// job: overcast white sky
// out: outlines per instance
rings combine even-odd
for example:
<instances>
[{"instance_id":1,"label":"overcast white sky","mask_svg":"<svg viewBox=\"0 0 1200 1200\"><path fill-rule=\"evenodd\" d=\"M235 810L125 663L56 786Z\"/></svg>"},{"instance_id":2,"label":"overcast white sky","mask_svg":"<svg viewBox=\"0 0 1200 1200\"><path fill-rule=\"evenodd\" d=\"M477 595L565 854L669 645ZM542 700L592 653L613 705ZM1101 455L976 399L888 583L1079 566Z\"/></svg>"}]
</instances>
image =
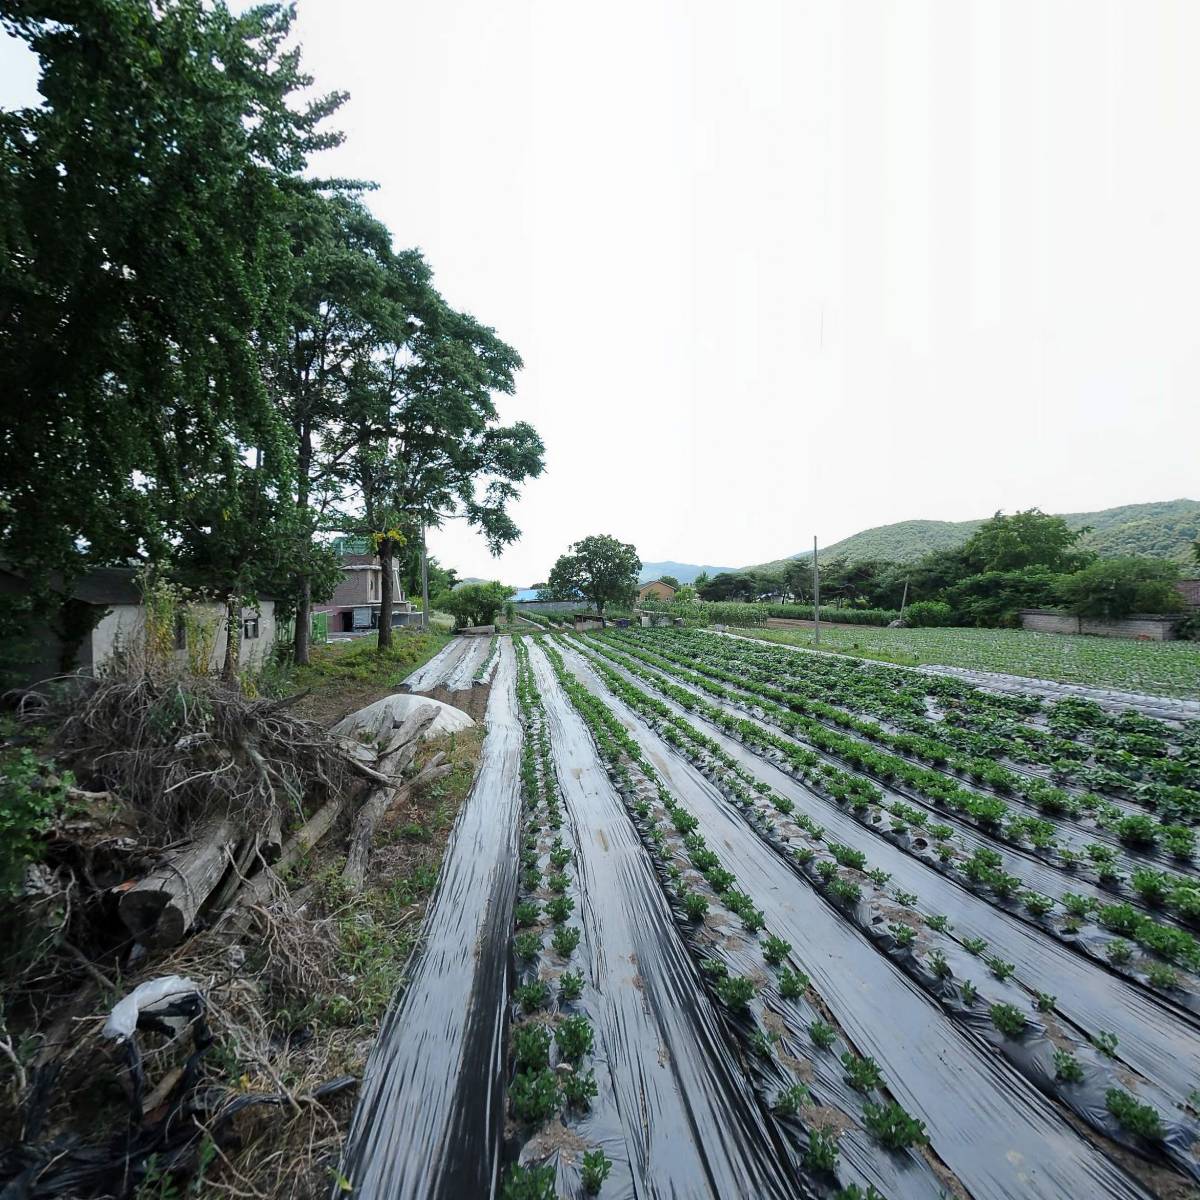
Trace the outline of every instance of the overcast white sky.
<instances>
[{"instance_id":1,"label":"overcast white sky","mask_svg":"<svg viewBox=\"0 0 1200 1200\"><path fill-rule=\"evenodd\" d=\"M529 419L547 442L547 468L514 512L524 538L497 562L473 533L452 528L431 535L431 550L462 572L524 585L540 580L572 539L604 531L636 544L643 557L744 566L902 518L964 519L1029 505L1068 512L1200 493L1200 3L1098 0L830 2L666 0L299 0L299 39L320 87L352 93L340 116L348 144L324 159L323 171L379 181L370 203L401 244L421 247L447 300L494 326L526 359L516 395L501 404L505 419ZM30 85L11 52L0 57L4 102Z\"/></svg>"}]
</instances>

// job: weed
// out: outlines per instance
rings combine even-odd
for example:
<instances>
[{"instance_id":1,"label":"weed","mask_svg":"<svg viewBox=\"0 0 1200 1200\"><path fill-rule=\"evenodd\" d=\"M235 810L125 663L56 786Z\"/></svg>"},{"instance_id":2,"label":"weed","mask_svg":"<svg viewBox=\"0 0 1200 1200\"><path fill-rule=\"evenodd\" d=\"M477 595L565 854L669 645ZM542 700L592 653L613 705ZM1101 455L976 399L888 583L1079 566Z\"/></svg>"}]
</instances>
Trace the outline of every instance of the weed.
<instances>
[{"instance_id":1,"label":"weed","mask_svg":"<svg viewBox=\"0 0 1200 1200\"><path fill-rule=\"evenodd\" d=\"M586 1195L593 1195L598 1194L604 1181L608 1176L612 1168L612 1161L608 1159L602 1149L598 1149L586 1152L582 1155L582 1181Z\"/></svg>"},{"instance_id":2,"label":"weed","mask_svg":"<svg viewBox=\"0 0 1200 1200\"><path fill-rule=\"evenodd\" d=\"M836 1039L836 1032L832 1026L820 1020L816 1020L809 1025L809 1033L812 1041L818 1048L825 1049L831 1047Z\"/></svg>"},{"instance_id":3,"label":"weed","mask_svg":"<svg viewBox=\"0 0 1200 1200\"><path fill-rule=\"evenodd\" d=\"M536 1124L546 1120L556 1111L559 1102L558 1085L554 1072L548 1069L518 1073L509 1090L509 1096L515 1118L525 1124Z\"/></svg>"},{"instance_id":4,"label":"weed","mask_svg":"<svg viewBox=\"0 0 1200 1200\"><path fill-rule=\"evenodd\" d=\"M518 957L522 959L531 959L537 956L542 947L541 936L530 929L516 935L514 939L514 949Z\"/></svg>"},{"instance_id":5,"label":"weed","mask_svg":"<svg viewBox=\"0 0 1200 1200\"><path fill-rule=\"evenodd\" d=\"M847 1051L840 1057L845 1071L845 1078L855 1089L866 1094L881 1084L882 1076L876 1061L871 1056L859 1058L851 1051Z\"/></svg>"},{"instance_id":6,"label":"weed","mask_svg":"<svg viewBox=\"0 0 1200 1200\"><path fill-rule=\"evenodd\" d=\"M780 965L792 949L791 943L774 935L769 935L763 943L764 956L769 963L776 966Z\"/></svg>"},{"instance_id":7,"label":"weed","mask_svg":"<svg viewBox=\"0 0 1200 1200\"><path fill-rule=\"evenodd\" d=\"M924 1143L927 1139L923 1122L911 1116L897 1103L878 1104L869 1102L864 1105L863 1112L864 1125L871 1134L887 1148L897 1150Z\"/></svg>"},{"instance_id":8,"label":"weed","mask_svg":"<svg viewBox=\"0 0 1200 1200\"><path fill-rule=\"evenodd\" d=\"M1084 1077L1083 1069L1077 1058L1069 1052L1060 1049L1054 1051L1053 1057L1055 1069L1055 1076L1057 1080L1067 1083L1081 1083Z\"/></svg>"},{"instance_id":9,"label":"weed","mask_svg":"<svg viewBox=\"0 0 1200 1200\"><path fill-rule=\"evenodd\" d=\"M562 1018L555 1031L554 1038L562 1058L573 1063L578 1061L592 1049L594 1036L590 1022L583 1015L575 1015Z\"/></svg>"},{"instance_id":10,"label":"weed","mask_svg":"<svg viewBox=\"0 0 1200 1200\"><path fill-rule=\"evenodd\" d=\"M1162 1122L1157 1112L1150 1106L1139 1102L1130 1094L1120 1089L1113 1088L1106 1091L1106 1109L1116 1117L1122 1128L1131 1134L1151 1140L1162 1140L1165 1132Z\"/></svg>"},{"instance_id":11,"label":"weed","mask_svg":"<svg viewBox=\"0 0 1200 1200\"><path fill-rule=\"evenodd\" d=\"M548 1066L551 1035L547 1027L537 1022L514 1027L513 1032L513 1059L519 1070L536 1071Z\"/></svg>"},{"instance_id":12,"label":"weed","mask_svg":"<svg viewBox=\"0 0 1200 1200\"><path fill-rule=\"evenodd\" d=\"M534 1011L545 1006L549 997L549 989L547 984L540 980L535 980L528 983L518 986L514 993L516 999L523 1011L528 1012Z\"/></svg>"},{"instance_id":13,"label":"weed","mask_svg":"<svg viewBox=\"0 0 1200 1200\"><path fill-rule=\"evenodd\" d=\"M805 1085L797 1083L782 1091L773 1106L773 1111L780 1115L787 1116L795 1115L802 1106L811 1104L812 1100L811 1094Z\"/></svg>"},{"instance_id":14,"label":"weed","mask_svg":"<svg viewBox=\"0 0 1200 1200\"><path fill-rule=\"evenodd\" d=\"M598 1092L594 1071L590 1069L586 1074L576 1071L564 1075L561 1085L563 1095L569 1105L576 1108L585 1110L590 1108L591 1100L595 1098Z\"/></svg>"},{"instance_id":15,"label":"weed","mask_svg":"<svg viewBox=\"0 0 1200 1200\"><path fill-rule=\"evenodd\" d=\"M582 992L583 982L583 976L581 971L572 972L568 971L562 974L559 980L559 993L561 999L570 1001L578 999Z\"/></svg>"},{"instance_id":16,"label":"weed","mask_svg":"<svg viewBox=\"0 0 1200 1200\"><path fill-rule=\"evenodd\" d=\"M1024 1016L1014 1005L998 1003L991 1006L990 1013L993 1025L1005 1036L1011 1038L1018 1038L1023 1032L1027 1023Z\"/></svg>"}]
</instances>

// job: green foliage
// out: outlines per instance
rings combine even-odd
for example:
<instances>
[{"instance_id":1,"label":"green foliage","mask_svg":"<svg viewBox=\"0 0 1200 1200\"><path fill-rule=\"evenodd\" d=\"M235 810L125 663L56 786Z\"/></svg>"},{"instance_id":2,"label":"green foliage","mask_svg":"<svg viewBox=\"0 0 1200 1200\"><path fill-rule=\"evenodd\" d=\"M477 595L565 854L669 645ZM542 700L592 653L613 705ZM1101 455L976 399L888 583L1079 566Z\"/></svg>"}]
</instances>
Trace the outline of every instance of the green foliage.
<instances>
[{"instance_id":1,"label":"green foliage","mask_svg":"<svg viewBox=\"0 0 1200 1200\"><path fill-rule=\"evenodd\" d=\"M1075 1056L1068 1051L1056 1049L1053 1055L1056 1079L1068 1083L1077 1083L1082 1082L1084 1075L1082 1067Z\"/></svg>"},{"instance_id":2,"label":"green foliage","mask_svg":"<svg viewBox=\"0 0 1200 1200\"><path fill-rule=\"evenodd\" d=\"M864 1126L882 1144L889 1149L898 1150L926 1142L925 1126L921 1121L912 1117L899 1105L894 1102L883 1104L868 1102L863 1107Z\"/></svg>"},{"instance_id":3,"label":"green foliage","mask_svg":"<svg viewBox=\"0 0 1200 1200\"><path fill-rule=\"evenodd\" d=\"M803 1158L804 1166L811 1171L821 1173L831 1173L835 1171L839 1155L837 1139L831 1134L821 1130L812 1130L809 1134L809 1143Z\"/></svg>"},{"instance_id":4,"label":"green foliage","mask_svg":"<svg viewBox=\"0 0 1200 1200\"><path fill-rule=\"evenodd\" d=\"M556 1170L553 1164L534 1167L526 1167L516 1163L508 1169L504 1179L500 1200L559 1200L555 1187Z\"/></svg>"},{"instance_id":5,"label":"green foliage","mask_svg":"<svg viewBox=\"0 0 1200 1200\"><path fill-rule=\"evenodd\" d=\"M552 943L555 951L565 958L570 956L578 945L581 937L581 932L577 927L561 925L555 928L552 938Z\"/></svg>"},{"instance_id":6,"label":"green foliage","mask_svg":"<svg viewBox=\"0 0 1200 1200\"><path fill-rule=\"evenodd\" d=\"M1165 1134L1165 1129L1157 1112L1150 1106L1137 1101L1135 1097L1120 1089L1111 1088L1106 1091L1106 1109L1116 1117L1122 1128L1133 1135L1156 1141L1161 1141Z\"/></svg>"},{"instance_id":7,"label":"green foliage","mask_svg":"<svg viewBox=\"0 0 1200 1200\"><path fill-rule=\"evenodd\" d=\"M827 1049L832 1046L836 1038L836 1032L832 1026L820 1020L815 1020L810 1024L809 1029L810 1038L818 1048Z\"/></svg>"},{"instance_id":8,"label":"green foliage","mask_svg":"<svg viewBox=\"0 0 1200 1200\"><path fill-rule=\"evenodd\" d=\"M785 967L781 970L779 978L779 991L781 996L786 999L792 999L799 998L804 993L808 986L809 980L806 974Z\"/></svg>"},{"instance_id":9,"label":"green foliage","mask_svg":"<svg viewBox=\"0 0 1200 1200\"><path fill-rule=\"evenodd\" d=\"M514 995L516 1000L524 1012L531 1012L545 1006L549 997L549 990L547 984L541 980L534 980L515 988Z\"/></svg>"},{"instance_id":10,"label":"green foliage","mask_svg":"<svg viewBox=\"0 0 1200 1200\"><path fill-rule=\"evenodd\" d=\"M757 990L752 980L742 976L727 976L717 980L716 990L719 997L726 1006L735 1011L743 1011L747 1009Z\"/></svg>"},{"instance_id":11,"label":"green foliage","mask_svg":"<svg viewBox=\"0 0 1200 1200\"><path fill-rule=\"evenodd\" d=\"M882 1074L875 1060L870 1057L858 1057L851 1051L846 1051L841 1057L847 1081L858 1091L867 1093L882 1084Z\"/></svg>"},{"instance_id":12,"label":"green foliage","mask_svg":"<svg viewBox=\"0 0 1200 1200\"><path fill-rule=\"evenodd\" d=\"M699 892L689 891L683 895L683 905L689 920L696 921L702 920L706 914L709 906L707 898Z\"/></svg>"},{"instance_id":13,"label":"green foliage","mask_svg":"<svg viewBox=\"0 0 1200 1200\"><path fill-rule=\"evenodd\" d=\"M950 605L942 601L920 600L906 606L902 617L907 625L914 628L950 626L953 622L954 613Z\"/></svg>"},{"instance_id":14,"label":"green foliage","mask_svg":"<svg viewBox=\"0 0 1200 1200\"><path fill-rule=\"evenodd\" d=\"M574 1071L563 1076L561 1085L563 1097L570 1106L584 1110L590 1107L590 1102L599 1093L593 1069L585 1073L578 1071Z\"/></svg>"},{"instance_id":15,"label":"green foliage","mask_svg":"<svg viewBox=\"0 0 1200 1200\"><path fill-rule=\"evenodd\" d=\"M44 846L43 837L57 814L63 811L67 802L67 791L74 781L69 773L58 775L51 763L40 760L31 750L23 749L0 765L0 897L14 892L20 887L26 864L40 859Z\"/></svg>"},{"instance_id":16,"label":"green foliage","mask_svg":"<svg viewBox=\"0 0 1200 1200\"><path fill-rule=\"evenodd\" d=\"M525 959L531 959L537 956L542 948L541 936L534 931L527 930L518 934L514 938L514 949L518 958Z\"/></svg>"},{"instance_id":17,"label":"green foliage","mask_svg":"<svg viewBox=\"0 0 1200 1200\"><path fill-rule=\"evenodd\" d=\"M518 1072L509 1088L509 1100L515 1118L523 1124L539 1124L553 1115L559 1104L559 1091L555 1073L547 1067L539 1070Z\"/></svg>"},{"instance_id":18,"label":"green foliage","mask_svg":"<svg viewBox=\"0 0 1200 1200\"><path fill-rule=\"evenodd\" d=\"M633 545L622 543L609 535L593 535L576 542L555 562L548 579L550 599L587 599L601 614L608 604L627 605L636 591L641 562Z\"/></svg>"},{"instance_id":19,"label":"green foliage","mask_svg":"<svg viewBox=\"0 0 1200 1200\"><path fill-rule=\"evenodd\" d=\"M582 1181L586 1195L593 1195L598 1194L613 1165L602 1149L583 1152L582 1161Z\"/></svg>"},{"instance_id":20,"label":"green foliage","mask_svg":"<svg viewBox=\"0 0 1200 1200\"><path fill-rule=\"evenodd\" d=\"M764 956L769 963L777 966L781 964L792 949L791 943L774 935L770 935L763 941L763 950Z\"/></svg>"},{"instance_id":21,"label":"green foliage","mask_svg":"<svg viewBox=\"0 0 1200 1200\"><path fill-rule=\"evenodd\" d=\"M485 583L468 583L443 593L431 601L435 609L449 613L455 618L456 627L493 625L498 614L513 590L499 581Z\"/></svg>"},{"instance_id":22,"label":"green foliage","mask_svg":"<svg viewBox=\"0 0 1200 1200\"><path fill-rule=\"evenodd\" d=\"M1025 1017L1014 1005L999 1003L991 1006L990 1013L993 1025L1008 1038L1017 1038L1024 1032L1026 1025Z\"/></svg>"},{"instance_id":23,"label":"green foliage","mask_svg":"<svg viewBox=\"0 0 1200 1200\"><path fill-rule=\"evenodd\" d=\"M582 994L583 976L581 971L565 971L559 978L559 992L561 999L568 1001L575 1000Z\"/></svg>"},{"instance_id":24,"label":"green foliage","mask_svg":"<svg viewBox=\"0 0 1200 1200\"><path fill-rule=\"evenodd\" d=\"M1166 613L1180 611L1184 603L1175 586L1180 574L1175 564L1159 560L1125 557L1099 560L1074 574L1064 577L1057 586L1057 598L1061 604L1077 616L1116 620L1132 613Z\"/></svg>"},{"instance_id":25,"label":"green foliage","mask_svg":"<svg viewBox=\"0 0 1200 1200\"><path fill-rule=\"evenodd\" d=\"M1080 563L1080 553L1075 547L1082 534L1082 530L1072 530L1064 518L1045 514L1035 507L1006 516L999 512L984 522L962 547L963 558L977 572L1009 572L1034 567L1060 572L1073 569Z\"/></svg>"},{"instance_id":26,"label":"green foliage","mask_svg":"<svg viewBox=\"0 0 1200 1200\"><path fill-rule=\"evenodd\" d=\"M807 1087L797 1082L782 1091L773 1105L773 1111L780 1115L789 1116L796 1115L804 1105L812 1104L812 1097Z\"/></svg>"},{"instance_id":27,"label":"green foliage","mask_svg":"<svg viewBox=\"0 0 1200 1200\"><path fill-rule=\"evenodd\" d=\"M574 1063L578 1061L593 1048L593 1031L590 1022L583 1015L572 1015L562 1019L557 1026L554 1035L560 1054L564 1060Z\"/></svg>"},{"instance_id":28,"label":"green foliage","mask_svg":"<svg viewBox=\"0 0 1200 1200\"><path fill-rule=\"evenodd\" d=\"M514 1027L513 1034L513 1059L518 1069L525 1071L537 1071L548 1066L551 1035L547 1027L539 1023L532 1023Z\"/></svg>"}]
</instances>

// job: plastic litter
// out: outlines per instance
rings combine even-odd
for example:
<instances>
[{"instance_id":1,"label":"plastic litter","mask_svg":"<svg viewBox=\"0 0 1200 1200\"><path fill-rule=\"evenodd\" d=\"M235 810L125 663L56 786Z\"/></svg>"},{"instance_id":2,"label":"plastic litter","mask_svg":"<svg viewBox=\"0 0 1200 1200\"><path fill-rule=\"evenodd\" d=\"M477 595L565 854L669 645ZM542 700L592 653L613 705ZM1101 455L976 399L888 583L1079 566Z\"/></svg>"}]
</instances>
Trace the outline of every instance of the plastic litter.
<instances>
[{"instance_id":1,"label":"plastic litter","mask_svg":"<svg viewBox=\"0 0 1200 1200\"><path fill-rule=\"evenodd\" d=\"M169 1008L178 1001L199 994L200 988L193 980L174 975L143 982L114 1006L103 1029L104 1036L116 1040L118 1044L130 1038L136 1030L139 1018L144 1011L153 1016L157 1007ZM176 1026L177 1032L179 1023L186 1023L184 1016L173 1014L162 1014L163 1019Z\"/></svg>"}]
</instances>

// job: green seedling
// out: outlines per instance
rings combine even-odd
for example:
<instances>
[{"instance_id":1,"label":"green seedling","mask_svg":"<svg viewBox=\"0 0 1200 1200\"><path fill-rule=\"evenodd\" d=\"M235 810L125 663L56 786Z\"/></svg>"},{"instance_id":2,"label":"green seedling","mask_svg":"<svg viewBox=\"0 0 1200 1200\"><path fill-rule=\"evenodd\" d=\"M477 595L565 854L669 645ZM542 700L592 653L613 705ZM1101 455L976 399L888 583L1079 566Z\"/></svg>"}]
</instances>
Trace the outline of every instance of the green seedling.
<instances>
[{"instance_id":1,"label":"green seedling","mask_svg":"<svg viewBox=\"0 0 1200 1200\"><path fill-rule=\"evenodd\" d=\"M567 920L574 908L574 899L564 896L554 896L545 906L546 912L555 923L561 923Z\"/></svg>"},{"instance_id":2,"label":"green seedling","mask_svg":"<svg viewBox=\"0 0 1200 1200\"><path fill-rule=\"evenodd\" d=\"M953 927L951 923L947 917L939 914L927 917L926 921L930 928L943 933L949 933Z\"/></svg>"},{"instance_id":3,"label":"green seedling","mask_svg":"<svg viewBox=\"0 0 1200 1200\"><path fill-rule=\"evenodd\" d=\"M973 955L980 956L987 948L988 944L984 939L976 937L964 938L962 943L965 949Z\"/></svg>"},{"instance_id":4,"label":"green seedling","mask_svg":"<svg viewBox=\"0 0 1200 1200\"><path fill-rule=\"evenodd\" d=\"M1158 1114L1151 1106L1141 1103L1128 1093L1120 1089L1113 1088L1106 1091L1106 1109L1116 1117L1122 1128L1131 1134L1148 1140L1161 1141L1166 1131Z\"/></svg>"},{"instance_id":5,"label":"green seedling","mask_svg":"<svg viewBox=\"0 0 1200 1200\"><path fill-rule=\"evenodd\" d=\"M811 1094L805 1085L797 1083L792 1085L780 1093L773 1106L773 1112L783 1116L795 1116L802 1107L812 1103Z\"/></svg>"},{"instance_id":6,"label":"green seedling","mask_svg":"<svg viewBox=\"0 0 1200 1200\"><path fill-rule=\"evenodd\" d=\"M786 999L795 999L800 997L808 986L809 980L806 974L784 967L780 973L779 984L779 991L781 996Z\"/></svg>"},{"instance_id":7,"label":"green seedling","mask_svg":"<svg viewBox=\"0 0 1200 1200\"><path fill-rule=\"evenodd\" d=\"M1053 1011L1056 1005L1057 997L1051 994L1043 992L1038 992L1036 998L1035 1005L1038 1011L1045 1013Z\"/></svg>"},{"instance_id":8,"label":"green seedling","mask_svg":"<svg viewBox=\"0 0 1200 1200\"><path fill-rule=\"evenodd\" d=\"M563 1075L561 1086L563 1097L571 1107L583 1110L590 1108L591 1100L595 1098L598 1092L594 1071L590 1069L586 1074L576 1071Z\"/></svg>"},{"instance_id":9,"label":"green seedling","mask_svg":"<svg viewBox=\"0 0 1200 1200\"><path fill-rule=\"evenodd\" d=\"M728 973L727 965L719 959L708 958L700 962L700 969L707 977L717 980L725 978Z\"/></svg>"},{"instance_id":10,"label":"green seedling","mask_svg":"<svg viewBox=\"0 0 1200 1200\"><path fill-rule=\"evenodd\" d=\"M552 1164L538 1167L524 1167L515 1163L506 1174L500 1200L559 1200L555 1185L556 1169Z\"/></svg>"},{"instance_id":11,"label":"green seedling","mask_svg":"<svg viewBox=\"0 0 1200 1200\"><path fill-rule=\"evenodd\" d=\"M1053 1055L1056 1079L1065 1083L1081 1083L1084 1077L1084 1071L1077 1058L1069 1052L1064 1050L1055 1050Z\"/></svg>"},{"instance_id":12,"label":"green seedling","mask_svg":"<svg viewBox=\"0 0 1200 1200\"><path fill-rule=\"evenodd\" d=\"M761 911L751 907L740 914L743 926L749 933L755 933L762 929L765 923L765 916Z\"/></svg>"},{"instance_id":13,"label":"green seedling","mask_svg":"<svg viewBox=\"0 0 1200 1200\"><path fill-rule=\"evenodd\" d=\"M569 876L563 872L556 872L547 877L547 885L552 892L557 893L561 893L565 892L570 883Z\"/></svg>"},{"instance_id":14,"label":"green seedling","mask_svg":"<svg viewBox=\"0 0 1200 1200\"><path fill-rule=\"evenodd\" d=\"M836 1032L832 1026L820 1020L816 1020L810 1024L809 1031L811 1039L816 1046L821 1049L827 1049L831 1047L836 1039Z\"/></svg>"},{"instance_id":15,"label":"green seedling","mask_svg":"<svg viewBox=\"0 0 1200 1200\"><path fill-rule=\"evenodd\" d=\"M1115 965L1123 965L1129 962L1133 954L1133 946L1127 940L1116 938L1106 946L1106 955L1111 963Z\"/></svg>"},{"instance_id":16,"label":"green seedling","mask_svg":"<svg viewBox=\"0 0 1200 1200\"><path fill-rule=\"evenodd\" d=\"M562 925L555 928L552 938L552 944L556 952L565 958L569 957L579 944L581 937L581 931L574 927Z\"/></svg>"},{"instance_id":17,"label":"green seedling","mask_svg":"<svg viewBox=\"0 0 1200 1200\"><path fill-rule=\"evenodd\" d=\"M549 997L549 989L547 984L540 980L535 980L515 988L514 996L524 1012L532 1012L545 1006Z\"/></svg>"},{"instance_id":18,"label":"green seedling","mask_svg":"<svg viewBox=\"0 0 1200 1200\"><path fill-rule=\"evenodd\" d=\"M960 990L960 994L963 1001L968 1007L973 1006L978 996L978 992L976 986L969 980L965 980L961 985Z\"/></svg>"},{"instance_id":19,"label":"green seedling","mask_svg":"<svg viewBox=\"0 0 1200 1200\"><path fill-rule=\"evenodd\" d=\"M509 1089L509 1098L515 1118L523 1124L538 1124L548 1119L556 1111L559 1101L558 1083L554 1072L547 1069L518 1073Z\"/></svg>"},{"instance_id":20,"label":"green seedling","mask_svg":"<svg viewBox=\"0 0 1200 1200\"><path fill-rule=\"evenodd\" d=\"M564 847L560 846L552 850L549 857L551 863L556 870L561 870L571 861L571 852Z\"/></svg>"},{"instance_id":21,"label":"green seedling","mask_svg":"<svg viewBox=\"0 0 1200 1200\"><path fill-rule=\"evenodd\" d=\"M1147 969L1147 980L1153 986L1164 989L1170 989L1178 986L1178 977L1175 971L1164 964L1154 963Z\"/></svg>"},{"instance_id":22,"label":"green seedling","mask_svg":"<svg viewBox=\"0 0 1200 1200\"><path fill-rule=\"evenodd\" d=\"M1115 1057L1118 1043L1118 1036L1109 1031L1102 1031L1097 1034L1093 1040L1093 1044L1102 1053L1109 1057Z\"/></svg>"},{"instance_id":23,"label":"green seedling","mask_svg":"<svg viewBox=\"0 0 1200 1200\"><path fill-rule=\"evenodd\" d=\"M515 922L518 928L528 927L537 923L540 913L539 906L535 902L526 900L519 903L515 906L514 914Z\"/></svg>"},{"instance_id":24,"label":"green seedling","mask_svg":"<svg viewBox=\"0 0 1200 1200\"><path fill-rule=\"evenodd\" d=\"M728 975L718 980L716 984L716 991L722 1002L733 1011L745 1011L756 993L756 988L752 980L746 977Z\"/></svg>"},{"instance_id":25,"label":"green seedling","mask_svg":"<svg viewBox=\"0 0 1200 1200\"><path fill-rule=\"evenodd\" d=\"M1018 1038L1023 1032L1027 1023L1024 1016L1015 1006L1010 1004L998 1003L991 1006L990 1013L993 1025L1007 1038Z\"/></svg>"},{"instance_id":26,"label":"green seedling","mask_svg":"<svg viewBox=\"0 0 1200 1200\"><path fill-rule=\"evenodd\" d=\"M809 1135L809 1143L803 1159L806 1168L817 1173L834 1173L838 1160L838 1145L835 1137L821 1130L813 1130Z\"/></svg>"},{"instance_id":27,"label":"green seedling","mask_svg":"<svg viewBox=\"0 0 1200 1200\"><path fill-rule=\"evenodd\" d=\"M514 950L519 958L527 960L536 957L542 948L541 936L536 932L527 930L518 934L514 938Z\"/></svg>"},{"instance_id":28,"label":"green seedling","mask_svg":"<svg viewBox=\"0 0 1200 1200\"><path fill-rule=\"evenodd\" d=\"M891 923L888 930L898 945L903 948L909 947L916 941L917 931L912 926L902 923Z\"/></svg>"},{"instance_id":29,"label":"green seedling","mask_svg":"<svg viewBox=\"0 0 1200 1200\"><path fill-rule=\"evenodd\" d=\"M561 1057L565 1060L573 1063L578 1061L592 1049L594 1037L592 1026L585 1016L579 1015L564 1017L557 1025L554 1036Z\"/></svg>"},{"instance_id":30,"label":"green seedling","mask_svg":"<svg viewBox=\"0 0 1200 1200\"><path fill-rule=\"evenodd\" d=\"M542 874L538 868L535 866L526 868L522 877L522 885L525 890L529 892L534 892L540 885L542 878Z\"/></svg>"},{"instance_id":31,"label":"green seedling","mask_svg":"<svg viewBox=\"0 0 1200 1200\"><path fill-rule=\"evenodd\" d=\"M581 971L570 972L566 971L559 978L559 993L561 1000L572 1001L578 999L582 993L583 983L583 976Z\"/></svg>"},{"instance_id":32,"label":"green seedling","mask_svg":"<svg viewBox=\"0 0 1200 1200\"><path fill-rule=\"evenodd\" d=\"M585 1152L582 1157L582 1180L585 1192L589 1195L595 1195L599 1193L603 1183L611 1171L613 1163L607 1157L602 1149Z\"/></svg>"},{"instance_id":33,"label":"green seedling","mask_svg":"<svg viewBox=\"0 0 1200 1200\"><path fill-rule=\"evenodd\" d=\"M949 963L941 949L935 949L930 954L928 959L929 967L937 978L942 979L950 978L953 973Z\"/></svg>"},{"instance_id":34,"label":"green seedling","mask_svg":"<svg viewBox=\"0 0 1200 1200\"><path fill-rule=\"evenodd\" d=\"M891 873L885 871L880 868L874 868L867 872L868 877L876 884L881 887L885 886L891 878Z\"/></svg>"},{"instance_id":35,"label":"green seedling","mask_svg":"<svg viewBox=\"0 0 1200 1200\"><path fill-rule=\"evenodd\" d=\"M527 1024L513 1028L513 1059L518 1069L524 1071L536 1071L548 1066L551 1035L547 1027L540 1024Z\"/></svg>"},{"instance_id":36,"label":"green seedling","mask_svg":"<svg viewBox=\"0 0 1200 1200\"><path fill-rule=\"evenodd\" d=\"M701 893L688 890L682 897L683 906L689 921L701 921L708 912L709 904L708 899Z\"/></svg>"},{"instance_id":37,"label":"green seedling","mask_svg":"<svg viewBox=\"0 0 1200 1200\"><path fill-rule=\"evenodd\" d=\"M1004 981L1011 977L1015 969L1014 965L994 956L986 960L990 970L997 979Z\"/></svg>"},{"instance_id":38,"label":"green seedling","mask_svg":"<svg viewBox=\"0 0 1200 1200\"><path fill-rule=\"evenodd\" d=\"M774 935L770 935L763 941L763 953L767 961L773 965L780 966L792 948L791 943Z\"/></svg>"},{"instance_id":39,"label":"green seedling","mask_svg":"<svg viewBox=\"0 0 1200 1200\"><path fill-rule=\"evenodd\" d=\"M882 1074L875 1060L870 1057L856 1057L852 1051L846 1051L841 1057L846 1079L855 1089L865 1094L882 1084Z\"/></svg>"},{"instance_id":40,"label":"green seedling","mask_svg":"<svg viewBox=\"0 0 1200 1200\"><path fill-rule=\"evenodd\" d=\"M775 1054L775 1038L763 1030L757 1029L751 1037L751 1047L754 1053L760 1057L769 1058Z\"/></svg>"},{"instance_id":41,"label":"green seedling","mask_svg":"<svg viewBox=\"0 0 1200 1200\"><path fill-rule=\"evenodd\" d=\"M863 1116L865 1128L887 1149L898 1150L925 1143L926 1139L925 1126L921 1121L910 1116L901 1106L894 1102L879 1104L869 1102L864 1105Z\"/></svg>"},{"instance_id":42,"label":"green seedling","mask_svg":"<svg viewBox=\"0 0 1200 1200\"><path fill-rule=\"evenodd\" d=\"M904 907L911 907L916 904L918 898L917 894L905 891L897 891L895 894L896 903Z\"/></svg>"}]
</instances>

